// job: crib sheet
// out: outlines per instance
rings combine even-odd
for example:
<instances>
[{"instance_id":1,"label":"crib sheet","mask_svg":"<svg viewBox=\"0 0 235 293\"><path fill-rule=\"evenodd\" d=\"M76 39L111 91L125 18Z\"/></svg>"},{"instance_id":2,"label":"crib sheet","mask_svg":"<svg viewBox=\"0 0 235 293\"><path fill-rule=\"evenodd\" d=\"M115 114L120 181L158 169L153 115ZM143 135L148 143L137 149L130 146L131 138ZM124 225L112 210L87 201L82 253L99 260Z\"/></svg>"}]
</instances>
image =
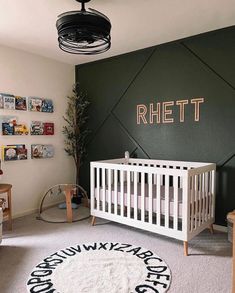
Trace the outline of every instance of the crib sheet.
<instances>
[{"instance_id":1,"label":"crib sheet","mask_svg":"<svg viewBox=\"0 0 235 293\"><path fill-rule=\"evenodd\" d=\"M169 215L172 216L174 215L174 188L169 186ZM165 215L165 204L165 186L160 186L160 213ZM157 211L157 200L156 196L157 192L157 188L156 184L152 184L152 210L155 214ZM145 183L144 188L144 210L147 211L149 210L149 185ZM178 191L178 217L182 219L182 188L178 188L177 193ZM138 195L137 203L138 209L141 209L141 192L142 188L140 182L137 185L137 197ZM130 204L131 208L134 208L134 184L130 184ZM127 190L128 190L126 182L125 182L123 187L124 191L123 201L125 206L127 207L128 194ZM121 186L122 185L118 184L117 189L117 204L120 205L121 203ZM113 205L115 202L115 192L114 187L115 186L111 185L111 201ZM107 203L109 196L109 191L107 185L105 188L105 197ZM102 203L103 200L103 189L101 186L99 193L99 198ZM98 191L95 187L95 197L97 200Z\"/></svg>"}]
</instances>

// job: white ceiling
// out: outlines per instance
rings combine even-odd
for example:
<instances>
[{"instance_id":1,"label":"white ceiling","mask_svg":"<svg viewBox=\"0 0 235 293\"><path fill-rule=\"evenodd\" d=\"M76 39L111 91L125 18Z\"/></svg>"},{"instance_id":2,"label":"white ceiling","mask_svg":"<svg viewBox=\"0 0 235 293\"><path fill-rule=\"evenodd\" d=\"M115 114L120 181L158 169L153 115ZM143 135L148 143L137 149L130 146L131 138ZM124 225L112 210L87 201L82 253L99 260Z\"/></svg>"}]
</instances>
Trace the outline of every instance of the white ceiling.
<instances>
[{"instance_id":1,"label":"white ceiling","mask_svg":"<svg viewBox=\"0 0 235 293\"><path fill-rule=\"evenodd\" d=\"M72 10L80 10L80 4L74 0L0 0L0 45L11 47L37 54L70 64L79 64L120 54L197 34L233 25L235 24L235 0L93 0L87 4L87 8L90 7L98 10L105 14L110 18L112 25L112 46L109 51L100 55L92 56L84 56L65 53L58 48L57 41L57 33L55 25L58 14Z\"/></svg>"}]
</instances>

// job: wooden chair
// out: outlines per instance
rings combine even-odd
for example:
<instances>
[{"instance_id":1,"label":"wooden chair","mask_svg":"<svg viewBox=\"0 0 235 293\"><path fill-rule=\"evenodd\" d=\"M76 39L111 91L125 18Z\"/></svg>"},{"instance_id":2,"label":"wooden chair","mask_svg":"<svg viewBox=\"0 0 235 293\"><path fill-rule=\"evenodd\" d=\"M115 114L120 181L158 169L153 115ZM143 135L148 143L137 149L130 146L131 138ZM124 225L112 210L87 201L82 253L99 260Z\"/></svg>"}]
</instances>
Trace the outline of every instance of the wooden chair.
<instances>
[{"instance_id":1,"label":"wooden chair","mask_svg":"<svg viewBox=\"0 0 235 293\"><path fill-rule=\"evenodd\" d=\"M11 230L12 230L12 210L11 197L11 193L12 185L10 184L0 184L0 194L7 194L7 207L3 212L3 219L7 219L8 223L8 229Z\"/></svg>"}]
</instances>

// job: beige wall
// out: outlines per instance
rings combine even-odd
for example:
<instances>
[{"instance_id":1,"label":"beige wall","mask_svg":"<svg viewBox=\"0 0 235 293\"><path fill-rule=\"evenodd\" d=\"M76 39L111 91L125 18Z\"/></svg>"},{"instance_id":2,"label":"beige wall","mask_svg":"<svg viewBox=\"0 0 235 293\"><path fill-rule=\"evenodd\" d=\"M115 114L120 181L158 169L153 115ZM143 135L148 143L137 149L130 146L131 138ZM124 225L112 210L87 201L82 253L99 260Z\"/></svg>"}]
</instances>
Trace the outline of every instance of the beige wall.
<instances>
[{"instance_id":1,"label":"beige wall","mask_svg":"<svg viewBox=\"0 0 235 293\"><path fill-rule=\"evenodd\" d=\"M26 144L29 153L28 160L20 161L3 162L2 167L4 175L0 183L6 182L13 184L13 215L16 217L29 213L38 208L40 198L47 189L55 184L73 182L74 178L74 166L72 160L65 153L63 149L63 137L61 130L64 123L62 117L66 107L66 97L71 91L74 80L74 66L61 63L42 57L6 47L0 46L0 92L26 96L35 96L49 98L53 100L55 109L54 113L40 113L0 109L0 115L13 115L17 116L20 122L24 122L29 125L31 120L47 121L55 123L55 136L3 136L0 133L0 145L11 144ZM55 148L55 156L51 159L46 159L32 160L30 157L30 144L38 143L53 144Z\"/></svg>"}]
</instances>

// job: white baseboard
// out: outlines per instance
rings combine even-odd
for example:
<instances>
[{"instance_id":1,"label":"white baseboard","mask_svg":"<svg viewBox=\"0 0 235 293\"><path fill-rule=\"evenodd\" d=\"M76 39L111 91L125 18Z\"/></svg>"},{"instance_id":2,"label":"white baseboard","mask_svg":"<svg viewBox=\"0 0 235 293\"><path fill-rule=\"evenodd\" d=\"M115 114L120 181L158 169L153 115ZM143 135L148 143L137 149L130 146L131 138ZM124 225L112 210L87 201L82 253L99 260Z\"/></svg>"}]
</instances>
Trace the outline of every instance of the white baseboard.
<instances>
[{"instance_id":1,"label":"white baseboard","mask_svg":"<svg viewBox=\"0 0 235 293\"><path fill-rule=\"evenodd\" d=\"M228 231L226 226L223 226L214 224L213 226L215 231L216 229L218 231L227 233Z\"/></svg>"},{"instance_id":2,"label":"white baseboard","mask_svg":"<svg viewBox=\"0 0 235 293\"><path fill-rule=\"evenodd\" d=\"M14 219L15 219L26 216L33 214L35 214L39 212L39 209L38 208L34 208L34 209L27 210L19 213L14 214L12 217ZM43 207L45 208L49 208L57 205L65 201L60 201L62 200L58 201L57 201L46 206ZM4 221L6 220L5 218Z\"/></svg>"},{"instance_id":3,"label":"white baseboard","mask_svg":"<svg viewBox=\"0 0 235 293\"><path fill-rule=\"evenodd\" d=\"M29 215L34 214L38 212L38 209L33 209L29 210L19 213L14 214L12 218L15 219Z\"/></svg>"}]
</instances>

